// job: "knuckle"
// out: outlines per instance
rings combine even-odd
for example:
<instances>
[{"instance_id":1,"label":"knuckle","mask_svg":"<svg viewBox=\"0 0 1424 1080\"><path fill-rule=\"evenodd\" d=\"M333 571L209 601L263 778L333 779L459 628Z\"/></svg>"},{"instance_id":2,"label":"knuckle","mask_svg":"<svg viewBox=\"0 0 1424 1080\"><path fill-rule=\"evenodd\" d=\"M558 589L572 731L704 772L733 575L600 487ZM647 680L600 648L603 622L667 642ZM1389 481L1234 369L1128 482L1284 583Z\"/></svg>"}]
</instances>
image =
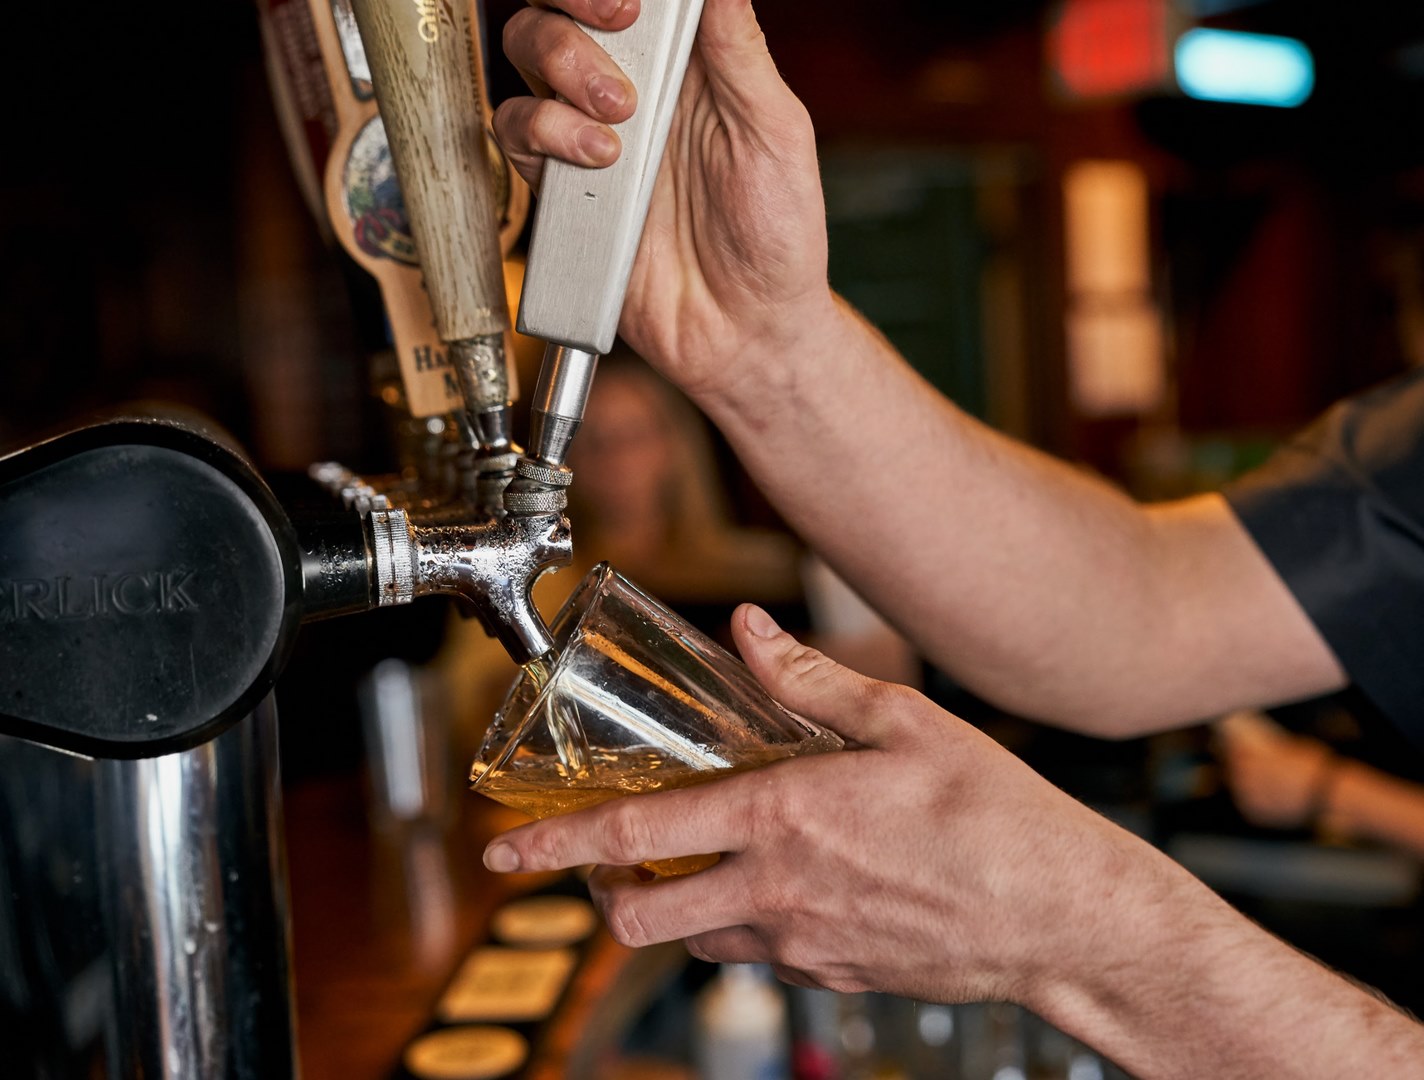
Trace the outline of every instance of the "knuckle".
<instances>
[{"instance_id":1,"label":"knuckle","mask_svg":"<svg viewBox=\"0 0 1424 1080\"><path fill-rule=\"evenodd\" d=\"M525 837L522 845L524 853L524 861L527 865L541 867L552 867L560 864L563 852L556 830L535 828L531 830Z\"/></svg>"},{"instance_id":2,"label":"knuckle","mask_svg":"<svg viewBox=\"0 0 1424 1080\"><path fill-rule=\"evenodd\" d=\"M848 975L838 974L826 974L815 978L817 985L826 990L839 994L857 994L866 992L872 989L868 982Z\"/></svg>"},{"instance_id":3,"label":"knuckle","mask_svg":"<svg viewBox=\"0 0 1424 1080\"><path fill-rule=\"evenodd\" d=\"M811 989L820 989L819 985L808 973L777 964L772 964L772 970L779 980L790 985Z\"/></svg>"},{"instance_id":4,"label":"knuckle","mask_svg":"<svg viewBox=\"0 0 1424 1080\"><path fill-rule=\"evenodd\" d=\"M505 24L502 34L502 43L505 54L517 68L533 74L563 90L567 89L568 75L583 66L587 37L570 18L562 14L533 8L525 8L510 18Z\"/></svg>"},{"instance_id":5,"label":"knuckle","mask_svg":"<svg viewBox=\"0 0 1424 1080\"><path fill-rule=\"evenodd\" d=\"M603 914L610 933L619 944L631 948L639 948L654 942L638 910L636 899L627 889L611 892L604 900Z\"/></svg>"},{"instance_id":6,"label":"knuckle","mask_svg":"<svg viewBox=\"0 0 1424 1080\"><path fill-rule=\"evenodd\" d=\"M632 865L650 857L650 833L644 816L632 800L624 799L612 804L603 824L603 831L606 861L618 865Z\"/></svg>"},{"instance_id":7,"label":"knuckle","mask_svg":"<svg viewBox=\"0 0 1424 1080\"><path fill-rule=\"evenodd\" d=\"M784 665L790 674L803 681L812 683L822 681L836 670L837 665L821 652L809 646L797 643L787 656Z\"/></svg>"},{"instance_id":8,"label":"knuckle","mask_svg":"<svg viewBox=\"0 0 1424 1080\"><path fill-rule=\"evenodd\" d=\"M531 148L543 152L551 151L555 147L565 142L573 141L562 136L559 122L560 108L559 104L551 100L542 100L537 102L529 112L525 123L528 133L528 141Z\"/></svg>"},{"instance_id":9,"label":"knuckle","mask_svg":"<svg viewBox=\"0 0 1424 1080\"><path fill-rule=\"evenodd\" d=\"M773 964L808 974L815 966L814 957L801 941L791 936L780 935L770 943L770 957Z\"/></svg>"},{"instance_id":10,"label":"knuckle","mask_svg":"<svg viewBox=\"0 0 1424 1080\"><path fill-rule=\"evenodd\" d=\"M520 51L532 28L531 24L537 21L539 12L531 8L525 8L518 11L507 20L502 31L502 47L506 55L512 59Z\"/></svg>"},{"instance_id":11,"label":"knuckle","mask_svg":"<svg viewBox=\"0 0 1424 1080\"><path fill-rule=\"evenodd\" d=\"M903 685L875 680L860 675L859 693L865 707L879 711L901 711L914 704L917 696L913 691Z\"/></svg>"},{"instance_id":12,"label":"knuckle","mask_svg":"<svg viewBox=\"0 0 1424 1080\"><path fill-rule=\"evenodd\" d=\"M753 823L765 826L763 837L777 844L785 844L791 836L797 834L805 820L807 795L799 785L786 783L778 784L767 783L761 790L752 817Z\"/></svg>"},{"instance_id":13,"label":"knuckle","mask_svg":"<svg viewBox=\"0 0 1424 1080\"><path fill-rule=\"evenodd\" d=\"M536 30L534 43L541 69L547 72L566 72L575 70L579 65L582 51L580 46L588 38L569 18L560 16L543 18Z\"/></svg>"}]
</instances>

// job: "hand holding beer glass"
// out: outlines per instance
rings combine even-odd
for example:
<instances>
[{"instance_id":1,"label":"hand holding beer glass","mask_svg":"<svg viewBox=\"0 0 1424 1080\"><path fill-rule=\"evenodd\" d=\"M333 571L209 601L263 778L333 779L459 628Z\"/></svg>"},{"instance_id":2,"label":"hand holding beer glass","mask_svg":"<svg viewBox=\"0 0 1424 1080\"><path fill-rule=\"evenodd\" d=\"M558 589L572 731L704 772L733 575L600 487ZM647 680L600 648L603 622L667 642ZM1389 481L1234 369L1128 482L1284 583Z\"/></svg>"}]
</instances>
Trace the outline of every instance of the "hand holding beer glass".
<instances>
[{"instance_id":1,"label":"hand holding beer glass","mask_svg":"<svg viewBox=\"0 0 1424 1080\"><path fill-rule=\"evenodd\" d=\"M567 813L623 796L690 786L796 755L841 749L840 737L787 712L773 701L739 660L603 563L590 572L552 622L557 658L546 667L526 666L510 690L478 752L471 773L473 790L538 818ZM716 852L645 864L660 875L688 874L714 864Z\"/></svg>"}]
</instances>

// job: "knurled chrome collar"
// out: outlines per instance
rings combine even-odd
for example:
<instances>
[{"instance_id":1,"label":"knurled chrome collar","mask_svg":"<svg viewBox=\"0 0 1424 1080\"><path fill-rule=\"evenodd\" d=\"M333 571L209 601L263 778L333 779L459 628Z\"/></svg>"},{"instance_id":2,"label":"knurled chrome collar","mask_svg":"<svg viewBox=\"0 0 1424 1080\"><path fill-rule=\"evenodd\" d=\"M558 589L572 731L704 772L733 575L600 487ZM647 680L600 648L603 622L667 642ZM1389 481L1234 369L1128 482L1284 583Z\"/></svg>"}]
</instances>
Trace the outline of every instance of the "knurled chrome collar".
<instances>
[{"instance_id":1,"label":"knurled chrome collar","mask_svg":"<svg viewBox=\"0 0 1424 1080\"><path fill-rule=\"evenodd\" d=\"M522 457L515 468L515 476L552 488L567 488L573 481L573 471L566 466L551 466L528 457Z\"/></svg>"},{"instance_id":2,"label":"knurled chrome collar","mask_svg":"<svg viewBox=\"0 0 1424 1080\"><path fill-rule=\"evenodd\" d=\"M567 492L561 488L544 488L531 491L513 491L506 489L504 493L504 505L507 512L512 514L529 516L560 513L567 507Z\"/></svg>"},{"instance_id":3,"label":"knurled chrome collar","mask_svg":"<svg viewBox=\"0 0 1424 1080\"><path fill-rule=\"evenodd\" d=\"M415 588L415 553L407 513L402 510L376 510L369 514L373 534L378 606L387 607L407 604L413 601Z\"/></svg>"}]
</instances>

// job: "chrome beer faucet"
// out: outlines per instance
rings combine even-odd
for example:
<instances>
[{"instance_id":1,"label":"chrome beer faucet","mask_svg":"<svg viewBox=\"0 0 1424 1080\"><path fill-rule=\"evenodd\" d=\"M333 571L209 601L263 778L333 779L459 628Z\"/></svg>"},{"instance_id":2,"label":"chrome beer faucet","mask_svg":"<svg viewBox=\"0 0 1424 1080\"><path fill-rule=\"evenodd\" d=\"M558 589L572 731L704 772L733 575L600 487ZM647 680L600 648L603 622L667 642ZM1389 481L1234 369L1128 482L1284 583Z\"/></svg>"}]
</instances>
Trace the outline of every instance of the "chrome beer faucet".
<instances>
[{"instance_id":1,"label":"chrome beer faucet","mask_svg":"<svg viewBox=\"0 0 1424 1080\"><path fill-rule=\"evenodd\" d=\"M500 248L496 190L480 107L482 86L472 4L441 9L434 17L423 6L380 0L353 0L352 5L419 257L435 321L465 405L455 418L465 442L463 498L440 506L413 505L334 466L319 466L313 475L365 513L377 603L387 607L432 594L455 595L521 664L549 652L553 642L531 599L532 586L545 571L572 562L572 544L562 485L555 483L533 499L507 489L525 464L511 434L511 390L504 343L510 324Z\"/></svg>"},{"instance_id":2,"label":"chrome beer faucet","mask_svg":"<svg viewBox=\"0 0 1424 1080\"><path fill-rule=\"evenodd\" d=\"M425 525L413 522L404 510L375 510L368 515L369 539L373 550L377 604L383 607L408 603L423 595L451 595L466 603L515 660L522 664L548 653L554 644L529 595L534 582L546 571L572 562L572 540L568 523L561 513L509 514L469 524Z\"/></svg>"},{"instance_id":3,"label":"chrome beer faucet","mask_svg":"<svg viewBox=\"0 0 1424 1080\"><path fill-rule=\"evenodd\" d=\"M463 598L520 663L547 653L553 642L529 595L536 579L548 569L572 562L572 541L565 511L572 475L565 458L583 416L599 356L610 351L701 13L702 0L674 0L647 7L632 28L614 34L591 31L636 85L643 107L618 128L624 148L617 164L601 171L550 162L545 171L521 305L520 330L549 341L533 401L530 450L523 454L512 440L504 336L509 327L488 150L478 106L482 83L468 7L432 19L422 6L388 0L351 0L438 327L466 403L461 421L470 439L471 518L403 511L377 490L353 489L367 502L380 604L399 604L433 592Z\"/></svg>"}]
</instances>

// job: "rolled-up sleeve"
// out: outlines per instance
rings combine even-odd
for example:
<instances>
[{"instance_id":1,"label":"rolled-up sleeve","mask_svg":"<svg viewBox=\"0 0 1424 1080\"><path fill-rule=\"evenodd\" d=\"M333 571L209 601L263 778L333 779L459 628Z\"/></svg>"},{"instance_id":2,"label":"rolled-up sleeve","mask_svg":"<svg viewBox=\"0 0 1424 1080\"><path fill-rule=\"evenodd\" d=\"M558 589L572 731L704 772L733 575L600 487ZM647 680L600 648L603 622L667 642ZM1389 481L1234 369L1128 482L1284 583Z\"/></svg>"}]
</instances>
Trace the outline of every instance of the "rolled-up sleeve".
<instances>
[{"instance_id":1,"label":"rolled-up sleeve","mask_svg":"<svg viewBox=\"0 0 1424 1080\"><path fill-rule=\"evenodd\" d=\"M1223 493L1237 516L1321 633L1356 686L1414 741L1424 747L1424 372L1414 372L1340 404L1286 445L1262 467L1228 486Z\"/></svg>"}]
</instances>

